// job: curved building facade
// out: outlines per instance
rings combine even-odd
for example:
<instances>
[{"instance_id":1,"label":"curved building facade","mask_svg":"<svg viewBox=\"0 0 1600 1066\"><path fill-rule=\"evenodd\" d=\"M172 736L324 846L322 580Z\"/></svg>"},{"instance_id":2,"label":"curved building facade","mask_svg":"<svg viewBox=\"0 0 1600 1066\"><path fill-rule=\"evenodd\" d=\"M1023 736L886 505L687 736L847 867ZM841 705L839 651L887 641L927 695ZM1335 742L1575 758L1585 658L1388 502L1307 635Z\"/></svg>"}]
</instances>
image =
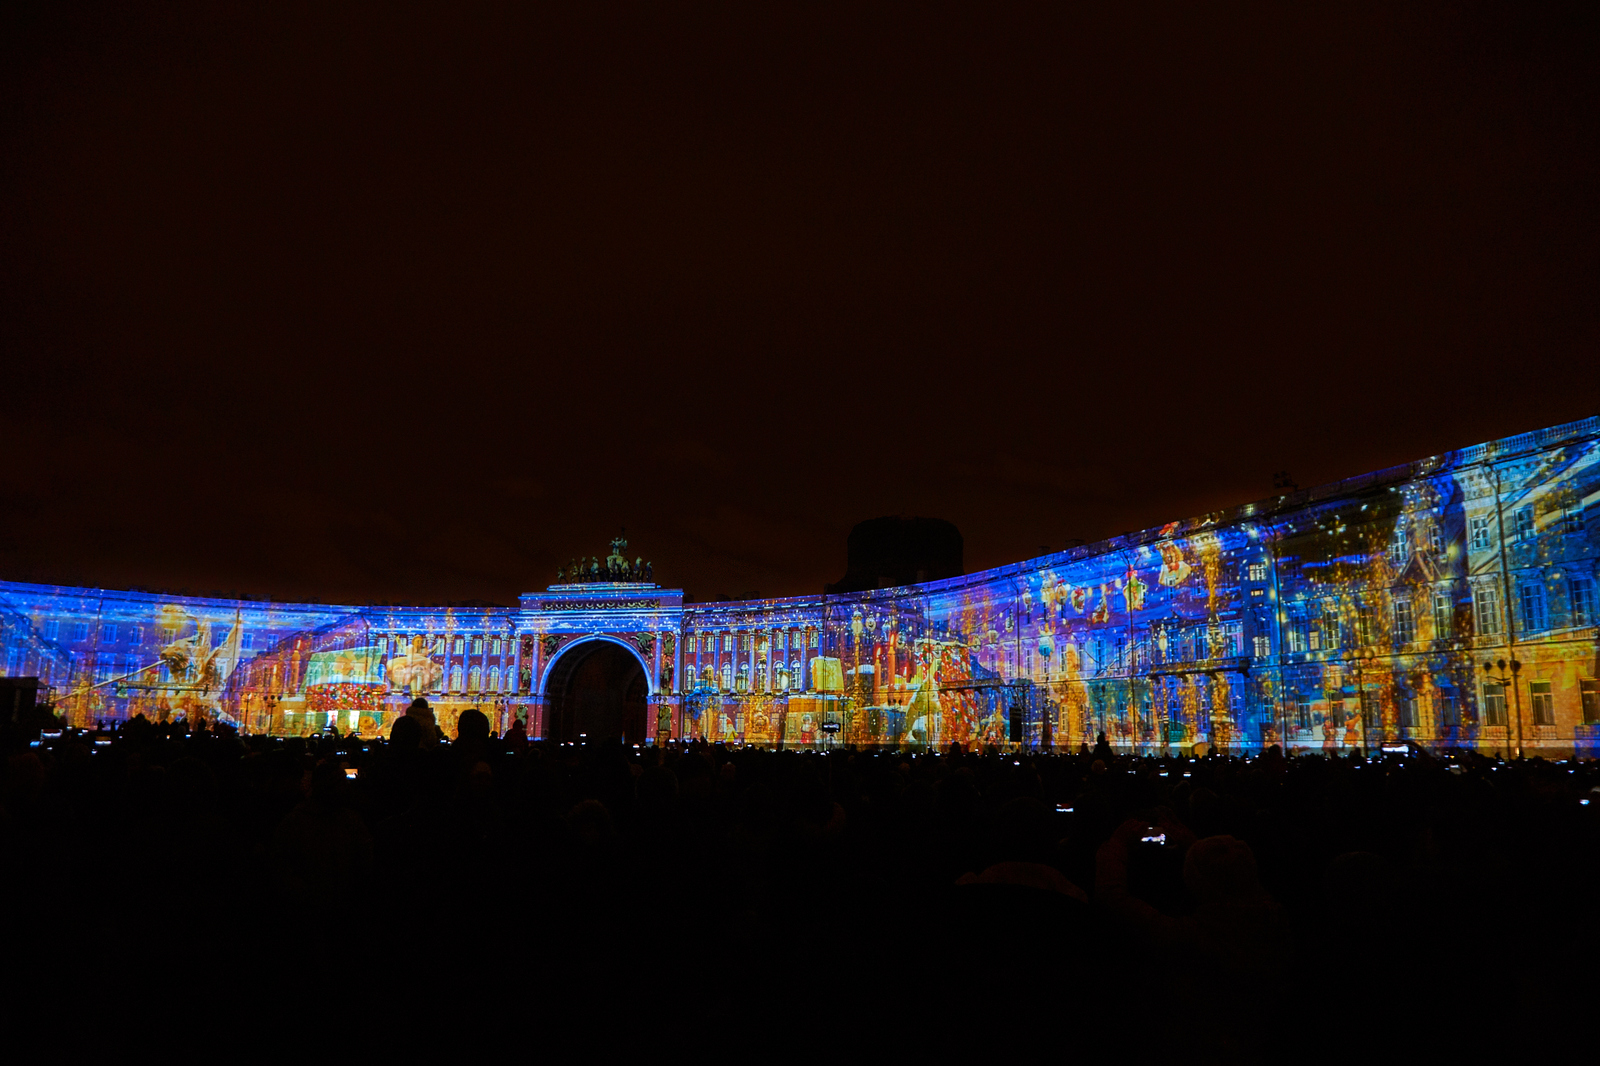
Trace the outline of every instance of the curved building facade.
<instances>
[{"instance_id":1,"label":"curved building facade","mask_svg":"<svg viewBox=\"0 0 1600 1066\"><path fill-rule=\"evenodd\" d=\"M37 677L71 724L183 715L226 720L254 733L383 732L417 693L428 696L447 731L464 708L480 707L502 728L521 717L533 735L566 739L618 731L634 742L687 737L769 746L1006 744L1072 750L1103 732L1119 749L1152 750L1202 742L1234 752L1275 744L1318 750L1401 743L1491 751L1592 754L1599 733L1600 419L1591 418L969 575L882 589L792 598L690 605L623 560L619 541L606 565L582 569L510 607L439 608L294 604L0 582L5 674ZM603 707L591 697L598 677L622 693Z\"/></svg>"}]
</instances>

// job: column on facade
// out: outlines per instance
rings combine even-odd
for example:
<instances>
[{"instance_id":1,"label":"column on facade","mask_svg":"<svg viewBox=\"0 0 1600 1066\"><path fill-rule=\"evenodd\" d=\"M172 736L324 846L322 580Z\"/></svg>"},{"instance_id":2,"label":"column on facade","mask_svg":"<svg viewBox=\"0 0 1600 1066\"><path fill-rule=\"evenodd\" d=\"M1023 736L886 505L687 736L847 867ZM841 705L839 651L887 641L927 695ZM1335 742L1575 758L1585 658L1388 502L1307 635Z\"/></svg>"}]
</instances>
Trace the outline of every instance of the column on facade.
<instances>
[{"instance_id":1,"label":"column on facade","mask_svg":"<svg viewBox=\"0 0 1600 1066\"><path fill-rule=\"evenodd\" d=\"M532 715L536 716L537 736L544 737L546 730L546 710L540 689L544 666L545 642L543 629L537 626L534 631L530 675L529 699ZM531 727L536 723L529 723Z\"/></svg>"},{"instance_id":2,"label":"column on facade","mask_svg":"<svg viewBox=\"0 0 1600 1066\"><path fill-rule=\"evenodd\" d=\"M511 667L512 671L510 683L502 687L514 698L521 695L520 684L522 653L522 634L514 629L510 629L510 638L512 642L511 653Z\"/></svg>"},{"instance_id":3,"label":"column on facade","mask_svg":"<svg viewBox=\"0 0 1600 1066\"><path fill-rule=\"evenodd\" d=\"M441 635L444 656L443 667L443 677L441 681L441 693L447 695L451 690L451 673L453 658L453 646L452 642L455 636L453 626L448 621Z\"/></svg>"},{"instance_id":4,"label":"column on facade","mask_svg":"<svg viewBox=\"0 0 1600 1066\"><path fill-rule=\"evenodd\" d=\"M653 633L653 677L648 679L647 692L656 698L649 704L651 720L646 723L646 736L659 735L660 721L660 712L664 695L661 691L660 681L661 677L662 649L661 650L662 632L658 627Z\"/></svg>"},{"instance_id":5,"label":"column on facade","mask_svg":"<svg viewBox=\"0 0 1600 1066\"><path fill-rule=\"evenodd\" d=\"M758 686L757 661L757 651L759 632L754 626L749 626L746 631L748 636L748 649L747 654L748 672L747 691L754 692Z\"/></svg>"},{"instance_id":6,"label":"column on facade","mask_svg":"<svg viewBox=\"0 0 1600 1066\"><path fill-rule=\"evenodd\" d=\"M653 694L660 695L660 687L662 660L661 644L663 635L659 628L653 632L653 674L646 689Z\"/></svg>"},{"instance_id":7,"label":"column on facade","mask_svg":"<svg viewBox=\"0 0 1600 1066\"><path fill-rule=\"evenodd\" d=\"M787 689L793 689L796 680L789 668L791 657L790 650L792 627L786 624L782 632L783 643L782 651L785 675L788 679Z\"/></svg>"},{"instance_id":8,"label":"column on facade","mask_svg":"<svg viewBox=\"0 0 1600 1066\"><path fill-rule=\"evenodd\" d=\"M681 718L683 683L683 668L685 653L684 646L684 632L681 625L674 630L675 642L672 671L673 675L673 683L667 695L671 703L672 710L670 719L674 737L681 738L684 734Z\"/></svg>"},{"instance_id":9,"label":"column on facade","mask_svg":"<svg viewBox=\"0 0 1600 1066\"><path fill-rule=\"evenodd\" d=\"M894 684L897 678L898 666L898 645L900 634L899 630L898 619L892 619L887 635L885 658L886 676L881 680L885 690L885 697L890 704L895 702Z\"/></svg>"}]
</instances>

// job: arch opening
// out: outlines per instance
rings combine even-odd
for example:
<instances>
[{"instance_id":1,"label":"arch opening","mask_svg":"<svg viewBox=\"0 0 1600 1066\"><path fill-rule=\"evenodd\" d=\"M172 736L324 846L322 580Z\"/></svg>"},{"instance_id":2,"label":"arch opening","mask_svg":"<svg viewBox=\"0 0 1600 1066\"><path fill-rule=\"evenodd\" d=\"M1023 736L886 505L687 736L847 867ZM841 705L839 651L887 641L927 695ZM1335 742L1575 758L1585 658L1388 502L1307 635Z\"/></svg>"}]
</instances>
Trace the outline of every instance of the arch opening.
<instances>
[{"instance_id":1,"label":"arch opening","mask_svg":"<svg viewBox=\"0 0 1600 1066\"><path fill-rule=\"evenodd\" d=\"M642 743L644 738L649 685L639 659L628 649L610 640L587 640L564 650L551 665L544 688L549 737L561 741L595 741L608 738L620 739L625 743Z\"/></svg>"}]
</instances>

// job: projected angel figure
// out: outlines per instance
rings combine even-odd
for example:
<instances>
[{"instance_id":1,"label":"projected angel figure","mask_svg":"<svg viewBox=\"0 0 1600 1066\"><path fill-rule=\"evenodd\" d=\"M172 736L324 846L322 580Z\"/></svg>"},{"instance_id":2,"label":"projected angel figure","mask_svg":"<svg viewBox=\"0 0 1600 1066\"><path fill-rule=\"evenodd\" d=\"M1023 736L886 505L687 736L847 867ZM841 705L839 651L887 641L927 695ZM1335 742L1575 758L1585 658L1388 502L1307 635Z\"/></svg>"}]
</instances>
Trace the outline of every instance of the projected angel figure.
<instances>
[{"instance_id":1,"label":"projected angel figure","mask_svg":"<svg viewBox=\"0 0 1600 1066\"><path fill-rule=\"evenodd\" d=\"M425 638L419 634L413 638L411 646L407 653L390 659L386 668L386 677L391 688L397 691L408 691L413 696L422 694L443 680L444 670L442 665L434 661L425 648Z\"/></svg>"},{"instance_id":2,"label":"projected angel figure","mask_svg":"<svg viewBox=\"0 0 1600 1066\"><path fill-rule=\"evenodd\" d=\"M197 631L192 637L176 639L162 648L159 653L159 662L167 667L172 677L205 692L218 688L239 657L241 627L237 619L225 641L216 647L212 647L212 629L209 620L197 619Z\"/></svg>"},{"instance_id":3,"label":"projected angel figure","mask_svg":"<svg viewBox=\"0 0 1600 1066\"><path fill-rule=\"evenodd\" d=\"M1169 587L1178 587L1192 572L1192 567L1183 557L1181 548L1175 543L1167 542L1160 545L1159 549L1164 563L1159 575L1160 584Z\"/></svg>"}]
</instances>

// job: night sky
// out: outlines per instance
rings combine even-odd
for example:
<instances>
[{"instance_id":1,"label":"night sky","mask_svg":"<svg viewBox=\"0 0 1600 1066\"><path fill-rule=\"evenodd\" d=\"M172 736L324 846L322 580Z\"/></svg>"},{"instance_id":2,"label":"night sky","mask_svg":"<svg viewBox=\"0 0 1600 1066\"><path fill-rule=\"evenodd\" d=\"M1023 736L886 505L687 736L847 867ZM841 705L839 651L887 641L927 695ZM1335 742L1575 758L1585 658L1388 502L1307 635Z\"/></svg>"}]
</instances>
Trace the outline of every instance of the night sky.
<instances>
[{"instance_id":1,"label":"night sky","mask_svg":"<svg viewBox=\"0 0 1600 1066\"><path fill-rule=\"evenodd\" d=\"M6 447L0 467L0 579L243 592L328 602L515 601L575 554L600 554L620 524L663 582L705 598L813 593L844 573L847 530L859 519L893 513L942 516L963 530L968 571L1271 495L1280 469L1303 487L1598 412L1597 5L1268 5L598 4L208 3L183 5L8 4L0 21L0 332Z\"/></svg>"}]
</instances>

